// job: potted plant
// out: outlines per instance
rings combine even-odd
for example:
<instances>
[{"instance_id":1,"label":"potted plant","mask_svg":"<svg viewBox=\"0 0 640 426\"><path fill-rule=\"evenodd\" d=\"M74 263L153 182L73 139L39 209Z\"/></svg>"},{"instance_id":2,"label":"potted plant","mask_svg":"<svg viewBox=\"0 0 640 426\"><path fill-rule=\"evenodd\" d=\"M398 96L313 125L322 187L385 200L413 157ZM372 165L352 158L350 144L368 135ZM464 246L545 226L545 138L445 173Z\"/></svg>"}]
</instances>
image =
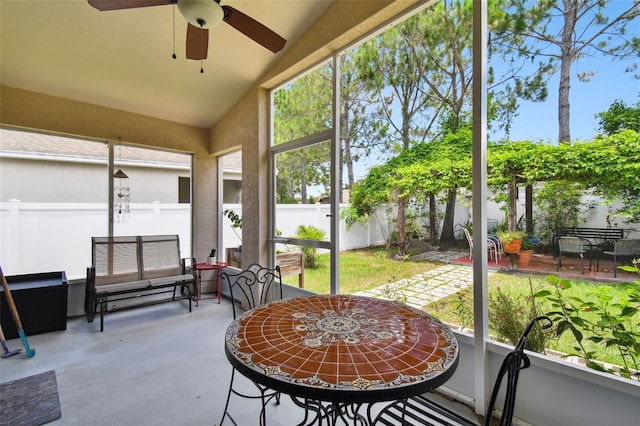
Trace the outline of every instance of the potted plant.
<instances>
[{"instance_id":1,"label":"potted plant","mask_svg":"<svg viewBox=\"0 0 640 426\"><path fill-rule=\"evenodd\" d=\"M520 250L523 238L526 236L526 233L521 231L500 231L497 235L501 242L503 247L504 252L508 254L516 254L520 252Z\"/></svg>"},{"instance_id":2,"label":"potted plant","mask_svg":"<svg viewBox=\"0 0 640 426\"><path fill-rule=\"evenodd\" d=\"M526 267L530 264L533 253L533 242L528 238L524 238L522 241L520 251L518 255L517 263L518 267Z\"/></svg>"},{"instance_id":3,"label":"potted plant","mask_svg":"<svg viewBox=\"0 0 640 426\"><path fill-rule=\"evenodd\" d=\"M231 221L232 229L233 231L242 243L242 238L236 230L237 229L242 229L242 217L234 211L229 209L223 211L223 215L227 217ZM238 251L241 251L241 245L238 246Z\"/></svg>"},{"instance_id":4,"label":"potted plant","mask_svg":"<svg viewBox=\"0 0 640 426\"><path fill-rule=\"evenodd\" d=\"M209 265L214 265L216 262L216 250L217 249L213 248L210 253L207 259L207 262L205 262Z\"/></svg>"}]
</instances>

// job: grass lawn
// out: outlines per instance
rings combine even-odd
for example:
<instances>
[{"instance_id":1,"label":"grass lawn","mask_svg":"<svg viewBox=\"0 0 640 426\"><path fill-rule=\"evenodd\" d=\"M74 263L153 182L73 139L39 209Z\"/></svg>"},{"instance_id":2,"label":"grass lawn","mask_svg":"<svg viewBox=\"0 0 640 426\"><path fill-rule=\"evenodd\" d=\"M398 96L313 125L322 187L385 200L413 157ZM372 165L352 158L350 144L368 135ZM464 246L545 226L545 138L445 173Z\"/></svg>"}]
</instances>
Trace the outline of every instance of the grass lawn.
<instances>
[{"instance_id":1,"label":"grass lawn","mask_svg":"<svg viewBox=\"0 0 640 426\"><path fill-rule=\"evenodd\" d=\"M407 260L400 262L393 260L393 254L384 247L372 247L364 249L340 252L340 294L351 294L392 282L437 268L441 264L419 261L411 261ZM305 289L322 294L328 293L330 288L329 259L329 254L320 254L317 259L318 268L314 269L305 268Z\"/></svg>"},{"instance_id":2,"label":"grass lawn","mask_svg":"<svg viewBox=\"0 0 640 426\"><path fill-rule=\"evenodd\" d=\"M340 252L340 294L350 294L400 280L439 267L441 263L405 260L401 262L394 260L395 248L388 250L383 247L374 247L365 249ZM530 280L534 293L550 286L543 275L518 275L511 273L494 272L489 278L490 295L499 288L503 294L508 295L513 307L517 336L524 327L520 325L527 322L525 315L531 299ZM448 323L472 328L472 296L471 291L451 296L423 308L435 316ZM583 300L602 300L603 296L610 304L627 296L625 290L618 286L589 281L571 281L572 288L565 291L567 296L576 297ZM329 293L329 254L320 254L317 259L318 269L305 269L305 288L316 293ZM622 359L615 348L587 342L585 347L598 353L596 359L619 366ZM547 344L547 348L565 353L575 353L576 342L571 332L566 332L559 339L553 336ZM542 299L535 299L540 313L545 314L553 308ZM627 325L640 333L640 314L636 314ZM494 319L490 326L491 334L498 335L496 321L506 321L504 317L499 320ZM596 321L595 315L585 311L581 316L588 320ZM490 311L506 307L490 305ZM415 247L413 255L419 252L419 247Z\"/></svg>"}]
</instances>

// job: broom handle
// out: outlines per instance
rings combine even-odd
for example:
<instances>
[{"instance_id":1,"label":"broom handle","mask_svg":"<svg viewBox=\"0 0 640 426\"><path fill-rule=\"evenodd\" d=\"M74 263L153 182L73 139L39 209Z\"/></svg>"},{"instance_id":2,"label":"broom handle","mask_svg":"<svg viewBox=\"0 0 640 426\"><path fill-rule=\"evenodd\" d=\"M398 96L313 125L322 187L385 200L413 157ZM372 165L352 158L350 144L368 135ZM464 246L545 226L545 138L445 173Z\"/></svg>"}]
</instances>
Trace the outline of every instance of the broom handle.
<instances>
[{"instance_id":1,"label":"broom handle","mask_svg":"<svg viewBox=\"0 0 640 426\"><path fill-rule=\"evenodd\" d=\"M1 266L0 267L0 274L5 295L8 304L14 320L18 329L23 329L22 324L13 298Z\"/></svg>"},{"instance_id":2,"label":"broom handle","mask_svg":"<svg viewBox=\"0 0 640 426\"><path fill-rule=\"evenodd\" d=\"M22 342L28 357L30 358L35 355L35 350L30 347L28 342L24 331L22 325L17 308L14 301L9 288L1 266L0 267L0 273L2 284L8 304L15 322L18 329L18 333Z\"/></svg>"}]
</instances>

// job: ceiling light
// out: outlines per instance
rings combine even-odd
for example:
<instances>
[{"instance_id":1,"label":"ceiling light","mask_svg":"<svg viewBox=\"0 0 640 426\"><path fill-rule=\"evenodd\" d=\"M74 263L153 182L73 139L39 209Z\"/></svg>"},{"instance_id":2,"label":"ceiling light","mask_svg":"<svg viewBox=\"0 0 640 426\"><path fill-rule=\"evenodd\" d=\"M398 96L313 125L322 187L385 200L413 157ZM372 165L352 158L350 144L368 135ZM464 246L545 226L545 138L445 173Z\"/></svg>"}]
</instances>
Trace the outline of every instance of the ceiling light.
<instances>
[{"instance_id":1,"label":"ceiling light","mask_svg":"<svg viewBox=\"0 0 640 426\"><path fill-rule=\"evenodd\" d=\"M199 28L213 28L221 22L224 16L224 12L218 3L214 0L178 0L177 6L180 12L189 23Z\"/></svg>"}]
</instances>

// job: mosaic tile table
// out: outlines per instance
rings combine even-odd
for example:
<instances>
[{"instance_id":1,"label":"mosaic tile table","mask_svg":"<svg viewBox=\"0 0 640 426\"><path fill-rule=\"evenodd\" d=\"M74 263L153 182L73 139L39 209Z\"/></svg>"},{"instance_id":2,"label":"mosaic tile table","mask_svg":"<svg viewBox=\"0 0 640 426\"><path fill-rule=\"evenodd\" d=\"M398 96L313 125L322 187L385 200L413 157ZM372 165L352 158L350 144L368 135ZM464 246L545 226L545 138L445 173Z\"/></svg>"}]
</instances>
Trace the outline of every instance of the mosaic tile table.
<instances>
[{"instance_id":1,"label":"mosaic tile table","mask_svg":"<svg viewBox=\"0 0 640 426\"><path fill-rule=\"evenodd\" d=\"M458 342L451 330L437 319L424 312L403 304L367 297L340 295L320 295L279 300L247 312L240 318L232 322L226 333L225 351L228 359L237 371L254 381L277 391L290 395L295 402L322 417L346 417L360 416L357 412L362 404L403 399L432 390L447 381L455 371L458 361Z\"/></svg>"}]
</instances>

